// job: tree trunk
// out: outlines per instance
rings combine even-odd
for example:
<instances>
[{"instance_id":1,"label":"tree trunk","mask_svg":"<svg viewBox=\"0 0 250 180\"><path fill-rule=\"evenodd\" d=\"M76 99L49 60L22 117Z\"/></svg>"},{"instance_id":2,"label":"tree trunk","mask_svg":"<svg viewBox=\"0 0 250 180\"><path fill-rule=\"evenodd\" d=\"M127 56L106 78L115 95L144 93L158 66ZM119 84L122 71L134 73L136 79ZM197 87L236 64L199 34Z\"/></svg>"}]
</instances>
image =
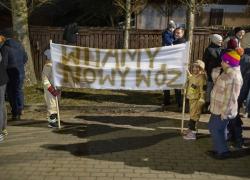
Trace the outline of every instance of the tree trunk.
<instances>
[{"instance_id":1,"label":"tree trunk","mask_svg":"<svg viewBox=\"0 0 250 180\"><path fill-rule=\"evenodd\" d=\"M25 68L26 77L25 80L25 85L33 85L37 83L36 77L35 75L33 62L31 52L30 42L29 38L28 21L28 12L27 7L26 0L11 0L12 11L12 15L13 29L15 35L17 35L18 40L21 42L25 49L28 56L28 60L26 65Z\"/></svg>"},{"instance_id":2,"label":"tree trunk","mask_svg":"<svg viewBox=\"0 0 250 180\"><path fill-rule=\"evenodd\" d=\"M195 21L195 0L190 0L190 5L188 6L187 17L186 21L187 29L187 38L190 43L189 58L189 64L191 63L192 59L191 55L193 42L193 33Z\"/></svg>"},{"instance_id":3,"label":"tree trunk","mask_svg":"<svg viewBox=\"0 0 250 180\"><path fill-rule=\"evenodd\" d=\"M128 49L129 47L129 32L130 28L131 24L130 26L131 18L131 0L126 0L126 19L125 26L124 41L123 48Z\"/></svg>"}]
</instances>

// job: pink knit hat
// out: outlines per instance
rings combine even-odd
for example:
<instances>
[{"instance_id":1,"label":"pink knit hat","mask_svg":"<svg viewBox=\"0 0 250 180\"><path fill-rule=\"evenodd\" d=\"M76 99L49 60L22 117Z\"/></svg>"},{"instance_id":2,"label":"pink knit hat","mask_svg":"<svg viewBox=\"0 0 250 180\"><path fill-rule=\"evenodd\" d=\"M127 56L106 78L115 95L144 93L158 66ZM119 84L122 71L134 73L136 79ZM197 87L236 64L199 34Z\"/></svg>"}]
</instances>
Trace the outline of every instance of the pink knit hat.
<instances>
[{"instance_id":1,"label":"pink knit hat","mask_svg":"<svg viewBox=\"0 0 250 180\"><path fill-rule=\"evenodd\" d=\"M234 50L224 53L221 58L223 62L224 62L231 66L231 67L235 67L239 66L240 61L241 57L241 55L239 55L243 52L241 51L245 51L241 48L236 48L238 49Z\"/></svg>"}]
</instances>

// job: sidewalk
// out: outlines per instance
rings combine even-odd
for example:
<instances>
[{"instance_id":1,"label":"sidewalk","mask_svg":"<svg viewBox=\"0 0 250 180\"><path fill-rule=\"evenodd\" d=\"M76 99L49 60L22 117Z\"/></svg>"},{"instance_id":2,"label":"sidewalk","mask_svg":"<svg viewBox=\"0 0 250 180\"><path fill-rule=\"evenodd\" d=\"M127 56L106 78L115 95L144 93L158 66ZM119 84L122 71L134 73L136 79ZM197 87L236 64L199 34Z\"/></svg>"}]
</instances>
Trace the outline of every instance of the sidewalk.
<instances>
[{"instance_id":1,"label":"sidewalk","mask_svg":"<svg viewBox=\"0 0 250 180\"><path fill-rule=\"evenodd\" d=\"M198 127L201 128L198 141L184 141L180 135L179 131L181 114L172 112L160 112L158 107L154 106L142 107L129 107L124 109L117 107L108 108L100 107L70 108L62 108L61 113L64 128L57 130L47 129L46 114L42 106L34 106L32 107L26 107L25 114L22 121L9 122L8 130L9 134L4 142L0 144L0 180L117 180L168 180L195 179L199 180L208 179L250 179L250 152L246 151L244 156L225 160L216 160L206 155L206 151L211 149L211 140L206 129L209 115L203 115ZM245 126L244 137L250 138L250 119L244 119Z\"/></svg>"}]
</instances>

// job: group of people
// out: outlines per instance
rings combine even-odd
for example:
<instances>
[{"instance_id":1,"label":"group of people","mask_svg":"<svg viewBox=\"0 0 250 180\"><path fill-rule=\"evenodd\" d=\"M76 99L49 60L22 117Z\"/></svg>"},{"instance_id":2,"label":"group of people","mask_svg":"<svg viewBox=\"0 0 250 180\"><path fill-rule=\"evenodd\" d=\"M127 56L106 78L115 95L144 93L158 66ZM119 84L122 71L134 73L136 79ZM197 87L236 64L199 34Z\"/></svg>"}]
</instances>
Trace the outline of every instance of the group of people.
<instances>
[{"instance_id":1,"label":"group of people","mask_svg":"<svg viewBox=\"0 0 250 180\"><path fill-rule=\"evenodd\" d=\"M187 42L184 36L186 34L184 34L185 32L183 27L176 27L176 26L175 22L171 20L169 23L168 28L163 32L162 37L162 45L165 46L170 46L179 44ZM175 96L179 111L181 109L182 105L182 103L181 90L177 89L175 89ZM168 90L164 90L163 93L164 93L163 108L164 110L168 104L169 106L170 104L170 91Z\"/></svg>"},{"instance_id":2,"label":"group of people","mask_svg":"<svg viewBox=\"0 0 250 180\"><path fill-rule=\"evenodd\" d=\"M244 148L244 144L242 134L242 122L239 113L243 103L247 108L248 113L250 108L250 41L244 50L241 46L241 40L245 33L244 29L237 27L234 31L234 36L225 39L223 45L223 37L217 33L210 36L211 43L206 49L202 60L197 60L192 64L191 71L187 71L188 79L186 89L186 97L189 101L190 119L188 125L188 129L183 132L183 138L187 140L196 140L197 123L199 120L204 106L209 110L211 114L208 126L213 142L213 149L210 154L218 158L226 158L230 156L230 153L227 141L231 140L235 148L239 149ZM6 126L7 118L5 104L5 95L6 93L12 110L12 120L18 120L23 112L23 85L25 72L24 68L27 61L27 56L23 47L15 38L0 34L0 141L2 141L7 134ZM52 71L51 54L49 48L43 53L47 57L42 74L42 79L44 90L44 96L47 107L48 117L48 126L54 128L58 128L57 100L62 92L54 87ZM170 21L168 28L164 32L162 37L164 46L170 46L186 42L184 35L184 29L175 25L174 21ZM181 90L175 89L175 95L178 108L182 107L182 97ZM170 104L170 90L164 90L164 98L163 105L164 107Z\"/></svg>"},{"instance_id":3,"label":"group of people","mask_svg":"<svg viewBox=\"0 0 250 180\"><path fill-rule=\"evenodd\" d=\"M19 41L15 39L12 33L8 31L0 33L0 142L4 140L4 138L8 133L6 129L7 121L7 115L5 103L6 94L11 107L12 120L19 120L21 115L23 114L24 104L23 86L25 75L25 65L27 61L27 55L23 47Z\"/></svg>"},{"instance_id":4,"label":"group of people","mask_svg":"<svg viewBox=\"0 0 250 180\"><path fill-rule=\"evenodd\" d=\"M223 40L222 36L218 34L212 34L210 37L211 43L206 49L202 60L196 60L191 67L191 72L187 71L188 79L186 89L186 97L189 101L189 105L190 119L188 123L188 129L183 132L183 138L186 140L196 140L197 124L204 109L211 114L208 125L208 128L211 134L213 145L213 150L208 152L215 157L221 159L230 157L230 151L228 145L228 141L231 142L231 148L238 149L247 148L244 145L242 134L242 122L240 114L240 109L244 104L246 108L246 113L242 116L247 117L250 109L250 42L247 43L244 50L241 46L241 41L245 34L245 30L239 26L234 29L234 35ZM179 28L176 28L174 21L170 21L168 28L163 33L163 45L168 46L176 44L182 36L178 36L179 32ZM170 92L165 89L164 94L163 106L170 104ZM181 105L181 93L175 90L176 101L179 109ZM183 39L181 43L185 42Z\"/></svg>"}]
</instances>

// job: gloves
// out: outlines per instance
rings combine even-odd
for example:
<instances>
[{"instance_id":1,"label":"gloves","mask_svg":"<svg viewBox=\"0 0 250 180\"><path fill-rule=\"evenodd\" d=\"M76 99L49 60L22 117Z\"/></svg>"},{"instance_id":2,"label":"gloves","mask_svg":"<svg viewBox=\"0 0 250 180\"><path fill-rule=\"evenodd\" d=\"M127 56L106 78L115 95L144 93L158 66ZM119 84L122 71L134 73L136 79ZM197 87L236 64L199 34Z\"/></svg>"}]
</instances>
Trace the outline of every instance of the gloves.
<instances>
[{"instance_id":1,"label":"gloves","mask_svg":"<svg viewBox=\"0 0 250 180\"><path fill-rule=\"evenodd\" d=\"M49 86L48 89L49 92L54 96L55 96L55 97L60 95L60 91L56 90L53 86Z\"/></svg>"},{"instance_id":2,"label":"gloves","mask_svg":"<svg viewBox=\"0 0 250 180\"><path fill-rule=\"evenodd\" d=\"M202 105L205 104L205 100L201 98L197 101Z\"/></svg>"}]
</instances>

